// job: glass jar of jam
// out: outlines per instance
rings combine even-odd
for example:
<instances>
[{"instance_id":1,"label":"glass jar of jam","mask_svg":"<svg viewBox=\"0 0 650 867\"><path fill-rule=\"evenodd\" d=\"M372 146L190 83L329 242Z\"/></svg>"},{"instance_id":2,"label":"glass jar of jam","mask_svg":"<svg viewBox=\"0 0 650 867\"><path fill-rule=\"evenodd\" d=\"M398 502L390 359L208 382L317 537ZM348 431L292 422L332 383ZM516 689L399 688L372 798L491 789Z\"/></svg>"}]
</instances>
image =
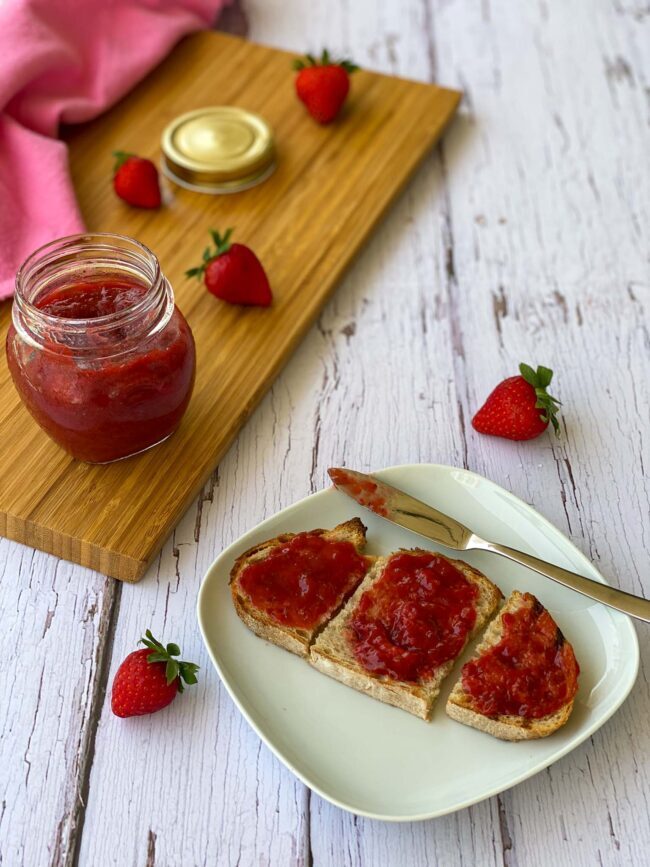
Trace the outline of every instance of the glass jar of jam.
<instances>
[{"instance_id":1,"label":"glass jar of jam","mask_svg":"<svg viewBox=\"0 0 650 867\"><path fill-rule=\"evenodd\" d=\"M195 376L195 347L191 329L175 304L171 286L161 271L158 260L150 250L132 238L110 234L85 234L59 239L39 249L24 262L17 275L11 325L7 337L7 361L15 385L28 410L48 435L77 459L93 463L111 462L140 452L165 440L176 430L189 403Z\"/></svg>"}]
</instances>

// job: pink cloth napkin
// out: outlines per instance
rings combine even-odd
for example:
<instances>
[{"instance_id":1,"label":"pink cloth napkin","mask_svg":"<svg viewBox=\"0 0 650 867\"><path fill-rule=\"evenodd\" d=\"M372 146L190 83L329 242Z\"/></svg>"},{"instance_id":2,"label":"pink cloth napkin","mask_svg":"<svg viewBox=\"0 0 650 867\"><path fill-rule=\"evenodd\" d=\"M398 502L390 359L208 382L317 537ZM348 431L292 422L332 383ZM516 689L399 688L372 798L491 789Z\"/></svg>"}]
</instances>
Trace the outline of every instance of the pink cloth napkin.
<instances>
[{"instance_id":1,"label":"pink cloth napkin","mask_svg":"<svg viewBox=\"0 0 650 867\"><path fill-rule=\"evenodd\" d=\"M212 25L218 12L230 0L0 0L0 300L12 294L16 269L31 251L53 239L84 229L69 175L66 145L56 139L59 124L87 121L114 103L165 56L182 35Z\"/></svg>"}]
</instances>

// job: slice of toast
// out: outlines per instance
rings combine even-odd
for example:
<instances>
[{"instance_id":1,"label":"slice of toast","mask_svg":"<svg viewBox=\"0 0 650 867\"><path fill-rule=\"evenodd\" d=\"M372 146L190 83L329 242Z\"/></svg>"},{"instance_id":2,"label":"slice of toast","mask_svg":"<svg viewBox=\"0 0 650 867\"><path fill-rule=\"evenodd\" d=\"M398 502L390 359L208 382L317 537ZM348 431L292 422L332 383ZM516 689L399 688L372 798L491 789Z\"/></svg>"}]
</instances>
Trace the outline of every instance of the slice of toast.
<instances>
[{"instance_id":1,"label":"slice of toast","mask_svg":"<svg viewBox=\"0 0 650 867\"><path fill-rule=\"evenodd\" d=\"M230 574L230 585L233 602L239 617L258 636L303 657L307 657L310 645L323 627L341 608L355 588L357 584L337 602L333 609L324 614L312 629L291 626L278 622L271 616L256 606L241 587L240 578L249 564L267 557L272 550L291 540L297 534L282 534L274 538L256 545L242 554L235 562ZM329 530L319 529L310 532L332 541L349 541L360 555L366 545L366 528L359 518L354 518ZM374 559L366 556L366 562L368 569ZM364 576L359 577L359 584Z\"/></svg>"},{"instance_id":2,"label":"slice of toast","mask_svg":"<svg viewBox=\"0 0 650 867\"><path fill-rule=\"evenodd\" d=\"M574 696L555 712L540 718L531 718L515 715L504 715L488 716L473 708L473 700L463 687L462 674L450 694L446 707L447 714L453 719L503 740L516 741L546 737L565 725L569 718L574 704ZM489 649L499 644L504 634L503 615L508 612L514 612L523 606L536 605L545 612L542 605L530 594L525 595L514 590L500 612L489 625L470 662L477 659ZM574 662L573 650L558 628L557 630L558 648L567 644Z\"/></svg>"},{"instance_id":3,"label":"slice of toast","mask_svg":"<svg viewBox=\"0 0 650 867\"><path fill-rule=\"evenodd\" d=\"M442 683L453 667L455 660L469 640L483 628L500 604L502 595L498 588L481 573L463 561L451 559L438 555L458 569L466 579L477 587L476 622L464 645L455 658L439 666L429 678L417 683L396 680L389 676L369 672L358 662L348 637L348 626L361 597L382 574L391 556L378 558L373 566L341 612L319 635L310 650L310 662L317 669L342 683L381 701L409 712L423 719L428 720ZM394 553L432 554L421 549Z\"/></svg>"}]
</instances>

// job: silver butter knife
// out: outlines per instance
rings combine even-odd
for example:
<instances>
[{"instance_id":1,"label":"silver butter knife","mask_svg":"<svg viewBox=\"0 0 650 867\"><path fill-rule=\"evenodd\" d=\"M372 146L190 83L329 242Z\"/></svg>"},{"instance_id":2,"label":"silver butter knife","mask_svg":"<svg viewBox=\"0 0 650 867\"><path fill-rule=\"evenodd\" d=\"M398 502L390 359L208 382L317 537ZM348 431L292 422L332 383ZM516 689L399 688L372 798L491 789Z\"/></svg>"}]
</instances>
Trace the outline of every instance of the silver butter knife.
<instances>
[{"instance_id":1,"label":"silver butter knife","mask_svg":"<svg viewBox=\"0 0 650 867\"><path fill-rule=\"evenodd\" d=\"M484 550L507 558L588 597L640 620L650 623L650 600L637 596L598 582L507 546L483 539L458 521L398 489L387 484L372 476L343 468L330 468L328 472L335 487L366 508L390 521L444 546L458 551Z\"/></svg>"}]
</instances>

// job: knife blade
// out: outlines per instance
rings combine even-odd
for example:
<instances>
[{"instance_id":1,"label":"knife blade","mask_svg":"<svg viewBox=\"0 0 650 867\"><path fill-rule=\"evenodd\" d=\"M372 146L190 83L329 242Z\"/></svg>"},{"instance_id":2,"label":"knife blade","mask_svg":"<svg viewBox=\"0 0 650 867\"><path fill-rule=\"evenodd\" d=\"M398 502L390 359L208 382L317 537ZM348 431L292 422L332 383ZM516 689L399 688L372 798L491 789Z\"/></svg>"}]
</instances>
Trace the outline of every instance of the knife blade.
<instances>
[{"instance_id":1,"label":"knife blade","mask_svg":"<svg viewBox=\"0 0 650 867\"><path fill-rule=\"evenodd\" d=\"M328 473L335 487L353 499L362 506L391 521L431 540L457 550L465 550L473 535L471 530L458 521L439 511L429 505L382 481L373 476L344 468L329 468Z\"/></svg>"},{"instance_id":2,"label":"knife blade","mask_svg":"<svg viewBox=\"0 0 650 867\"><path fill-rule=\"evenodd\" d=\"M394 523L446 547L456 550L482 550L501 556L594 600L650 624L650 600L628 593L617 588L586 577L505 545L483 539L457 520L373 476L342 468L331 468L327 471L336 488L376 514Z\"/></svg>"}]
</instances>

